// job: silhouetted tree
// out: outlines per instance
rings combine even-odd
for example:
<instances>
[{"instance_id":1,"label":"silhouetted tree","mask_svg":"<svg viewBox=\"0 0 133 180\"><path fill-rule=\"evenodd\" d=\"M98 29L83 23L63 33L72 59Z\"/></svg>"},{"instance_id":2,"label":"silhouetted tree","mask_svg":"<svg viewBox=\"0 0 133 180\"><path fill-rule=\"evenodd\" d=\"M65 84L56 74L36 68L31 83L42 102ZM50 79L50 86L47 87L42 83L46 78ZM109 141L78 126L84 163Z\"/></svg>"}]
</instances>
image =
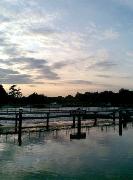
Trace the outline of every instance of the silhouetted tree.
<instances>
[{"instance_id":1,"label":"silhouetted tree","mask_svg":"<svg viewBox=\"0 0 133 180\"><path fill-rule=\"evenodd\" d=\"M27 98L29 103L32 104L43 104L48 103L48 98L45 96L41 94L40 95L34 92L34 93L28 96Z\"/></svg>"},{"instance_id":2,"label":"silhouetted tree","mask_svg":"<svg viewBox=\"0 0 133 180\"><path fill-rule=\"evenodd\" d=\"M21 98L22 97L22 93L20 88L16 88L16 85L12 85L9 89L9 95L13 98Z\"/></svg>"},{"instance_id":3,"label":"silhouetted tree","mask_svg":"<svg viewBox=\"0 0 133 180\"><path fill-rule=\"evenodd\" d=\"M2 104L7 103L8 99L8 95L3 86L1 84L0 86L0 104Z\"/></svg>"},{"instance_id":4,"label":"silhouetted tree","mask_svg":"<svg viewBox=\"0 0 133 180\"><path fill-rule=\"evenodd\" d=\"M26 105L30 104L32 105L39 104L39 107L43 107L47 104L55 103L60 104L64 106L105 106L111 104L109 105L118 106L133 106L133 91L131 90L125 89L123 88L119 90L120 91L116 93L111 91L95 92L90 92L80 93L78 92L75 96L69 95L65 97L60 96L56 97L48 97L42 94L33 93L27 97L23 96L22 98L22 93L20 88L16 88L18 87L16 85L12 85L9 90L9 94L6 92L2 85L0 85L0 105L7 103L21 105L21 104Z\"/></svg>"}]
</instances>

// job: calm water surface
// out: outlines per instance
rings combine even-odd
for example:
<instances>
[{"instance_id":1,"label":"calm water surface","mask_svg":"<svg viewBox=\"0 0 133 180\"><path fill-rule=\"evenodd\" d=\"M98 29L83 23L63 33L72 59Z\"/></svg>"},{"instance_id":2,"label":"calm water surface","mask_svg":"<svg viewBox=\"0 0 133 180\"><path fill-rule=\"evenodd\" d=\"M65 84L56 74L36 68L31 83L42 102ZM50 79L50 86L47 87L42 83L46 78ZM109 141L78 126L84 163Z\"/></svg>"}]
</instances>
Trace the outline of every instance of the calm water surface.
<instances>
[{"instance_id":1,"label":"calm water surface","mask_svg":"<svg viewBox=\"0 0 133 180\"><path fill-rule=\"evenodd\" d=\"M65 179L72 180L81 179L86 180L90 179L94 180L115 179L133 179L133 129L132 124L128 124L127 128L123 130L123 135L119 137L119 130L118 126L112 127L95 127L81 130L86 133L86 139L80 140L70 140L70 133L74 133L74 130L63 130L51 132L39 132L27 134L23 134L23 142L21 147L17 145L17 137L9 135L0 137L0 180L26 180L51 179L57 179L61 180Z\"/></svg>"}]
</instances>

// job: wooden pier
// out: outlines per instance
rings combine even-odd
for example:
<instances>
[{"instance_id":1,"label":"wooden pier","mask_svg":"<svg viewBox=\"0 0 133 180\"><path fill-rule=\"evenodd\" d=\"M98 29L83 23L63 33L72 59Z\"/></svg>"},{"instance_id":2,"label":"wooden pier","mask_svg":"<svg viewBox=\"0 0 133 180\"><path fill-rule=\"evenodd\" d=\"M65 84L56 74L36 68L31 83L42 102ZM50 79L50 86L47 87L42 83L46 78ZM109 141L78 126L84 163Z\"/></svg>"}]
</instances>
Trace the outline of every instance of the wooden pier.
<instances>
[{"instance_id":1,"label":"wooden pier","mask_svg":"<svg viewBox=\"0 0 133 180\"><path fill-rule=\"evenodd\" d=\"M5 132L1 130L0 129L0 134L10 133L14 133L18 134L18 141L20 146L22 142L22 133L25 129L42 128L47 131L59 128L59 125L54 125L55 122L59 122L58 121L61 117L63 121L64 118L68 118L70 124L66 124L67 127L72 128L77 128L77 132L75 135L71 135L70 138L78 138L76 139L84 138L87 136L81 132L81 127L85 126L85 122L88 121L93 123L93 126L97 126L100 121L105 122L103 121L109 120L111 124L115 124L117 122L119 125L119 134L121 137L122 133L122 127L126 126L126 123L133 120L133 109L128 109L122 108L110 110L100 110L94 111L84 110L77 108L79 109L69 110L40 110L30 111L21 109L13 111L14 110L8 110L0 111L0 119L1 129L3 128L2 123L5 122L12 122L13 127L11 131L7 131ZM39 123L37 124L34 122L38 121L39 119ZM62 125L62 127L60 125L60 128L64 127L66 125ZM54 124L53 122L54 119Z\"/></svg>"}]
</instances>

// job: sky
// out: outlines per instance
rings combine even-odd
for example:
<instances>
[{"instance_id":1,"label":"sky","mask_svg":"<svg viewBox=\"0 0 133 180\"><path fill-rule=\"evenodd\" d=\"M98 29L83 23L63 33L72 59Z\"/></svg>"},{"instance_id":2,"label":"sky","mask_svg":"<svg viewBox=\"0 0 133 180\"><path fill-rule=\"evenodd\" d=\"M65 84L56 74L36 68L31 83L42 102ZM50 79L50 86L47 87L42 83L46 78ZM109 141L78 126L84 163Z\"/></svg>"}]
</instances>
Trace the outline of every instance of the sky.
<instances>
[{"instance_id":1,"label":"sky","mask_svg":"<svg viewBox=\"0 0 133 180\"><path fill-rule=\"evenodd\" d=\"M69 94L73 95L79 92L83 93L90 90L91 92L109 90L117 91L121 88L127 88L133 90L133 47L132 43L133 31L133 0L27 0L0 0L0 83L8 90L11 85L14 84L21 88L24 95L28 95L34 92L51 96L65 96Z\"/></svg>"}]
</instances>

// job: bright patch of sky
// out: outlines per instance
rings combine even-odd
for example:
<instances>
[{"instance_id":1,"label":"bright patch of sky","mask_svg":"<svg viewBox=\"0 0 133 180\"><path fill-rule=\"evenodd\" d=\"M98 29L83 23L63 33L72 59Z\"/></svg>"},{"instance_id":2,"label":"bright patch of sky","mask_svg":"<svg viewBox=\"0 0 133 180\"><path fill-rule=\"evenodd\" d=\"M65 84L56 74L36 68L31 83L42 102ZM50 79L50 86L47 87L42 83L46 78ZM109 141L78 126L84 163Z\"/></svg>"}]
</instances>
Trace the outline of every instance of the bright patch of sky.
<instances>
[{"instance_id":1,"label":"bright patch of sky","mask_svg":"<svg viewBox=\"0 0 133 180\"><path fill-rule=\"evenodd\" d=\"M25 93L30 93L36 89L38 93L45 93L48 95L63 95L76 93L78 91L83 92L87 91L108 90L118 90L120 87L133 89L133 64L132 60L133 56L133 48L131 40L133 35L133 2L130 0L28 0L1 0L0 3L0 65L0 83L6 85L7 87L11 84L21 84Z\"/></svg>"}]
</instances>

